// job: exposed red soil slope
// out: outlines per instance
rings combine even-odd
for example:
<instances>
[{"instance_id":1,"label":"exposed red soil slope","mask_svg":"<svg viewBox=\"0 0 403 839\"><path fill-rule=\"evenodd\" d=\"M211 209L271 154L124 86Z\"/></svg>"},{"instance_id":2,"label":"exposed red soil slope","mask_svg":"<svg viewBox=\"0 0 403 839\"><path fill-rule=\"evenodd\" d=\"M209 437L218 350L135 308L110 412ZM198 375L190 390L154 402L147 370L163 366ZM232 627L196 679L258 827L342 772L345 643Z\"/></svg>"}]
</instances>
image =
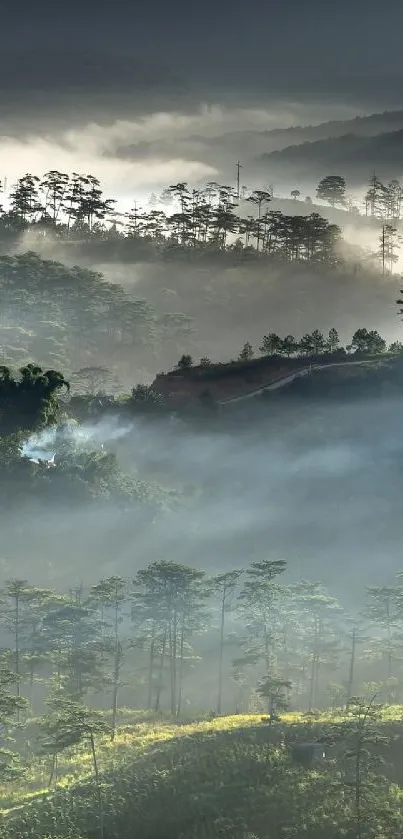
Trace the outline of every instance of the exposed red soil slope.
<instances>
[{"instance_id":1,"label":"exposed red soil slope","mask_svg":"<svg viewBox=\"0 0 403 839\"><path fill-rule=\"evenodd\" d=\"M307 361L299 359L277 360L274 364L272 359L259 359L249 362L238 362L231 364L213 365L207 368L195 367L183 370L177 370L157 376L152 385L154 390L164 395L167 399L184 404L198 400L204 394L208 393L217 401L221 402L242 396L268 386L278 380L307 366Z\"/></svg>"}]
</instances>

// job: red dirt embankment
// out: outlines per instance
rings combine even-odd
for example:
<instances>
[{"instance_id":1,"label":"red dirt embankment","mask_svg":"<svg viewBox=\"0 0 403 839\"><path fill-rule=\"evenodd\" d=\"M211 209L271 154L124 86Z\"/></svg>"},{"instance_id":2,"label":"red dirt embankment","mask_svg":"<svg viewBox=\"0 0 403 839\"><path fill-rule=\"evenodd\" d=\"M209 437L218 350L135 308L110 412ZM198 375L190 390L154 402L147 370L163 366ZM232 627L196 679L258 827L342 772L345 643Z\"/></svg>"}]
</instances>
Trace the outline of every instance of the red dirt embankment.
<instances>
[{"instance_id":1,"label":"red dirt embankment","mask_svg":"<svg viewBox=\"0 0 403 839\"><path fill-rule=\"evenodd\" d=\"M152 384L152 389L162 394L165 398L181 404L189 403L199 399L207 393L216 401L221 402L240 397L266 387L278 380L305 368L309 365L309 360L301 359L283 359L261 358L252 361L215 365L208 367L192 367L158 375Z\"/></svg>"}]
</instances>

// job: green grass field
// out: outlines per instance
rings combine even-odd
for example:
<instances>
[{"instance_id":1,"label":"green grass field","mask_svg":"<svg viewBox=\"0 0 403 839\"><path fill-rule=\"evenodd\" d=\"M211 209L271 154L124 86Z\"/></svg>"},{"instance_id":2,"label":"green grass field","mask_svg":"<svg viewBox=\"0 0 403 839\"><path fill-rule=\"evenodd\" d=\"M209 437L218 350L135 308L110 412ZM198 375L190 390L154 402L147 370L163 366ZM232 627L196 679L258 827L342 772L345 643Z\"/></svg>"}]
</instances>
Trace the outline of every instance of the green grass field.
<instances>
[{"instance_id":1,"label":"green grass field","mask_svg":"<svg viewBox=\"0 0 403 839\"><path fill-rule=\"evenodd\" d=\"M161 746L175 739L187 738L193 735L227 731L254 726L260 723L262 716L250 715L241 715L218 718L210 721L198 721L174 723L168 718L154 716L122 709L120 713L120 723L113 743L109 737L100 737L97 748L99 768L101 772L112 772L124 757L133 758L146 754L154 746ZM26 754L29 765L22 780L0 785L0 813L4 815L12 809L50 792L48 785L51 762L50 757L37 757L34 747ZM66 789L75 784L93 778L92 754L89 745L85 744L68 750L59 758L57 787Z\"/></svg>"},{"instance_id":2,"label":"green grass field","mask_svg":"<svg viewBox=\"0 0 403 839\"><path fill-rule=\"evenodd\" d=\"M102 839L122 839L203 839L226 836L236 839L301 839L337 839L342 836L349 838L353 803L351 791L341 786L333 761L323 768L307 771L292 762L288 749L274 741L261 716L241 715L176 724L167 719L157 719L127 711L121 713L119 729L114 742L104 737L97 743L98 761L101 777L102 813L94 779L90 749L83 746L69 750L60 759L57 789L48 789L50 759L32 757L24 780L0 788L1 819L0 839ZM290 712L273 731L282 731L296 739L312 739L345 720L342 714L304 715ZM402 794L394 779L382 795L382 818L401 818ZM403 707L389 707L383 712L381 726L400 732ZM383 825L383 833L367 835L391 836Z\"/></svg>"}]
</instances>

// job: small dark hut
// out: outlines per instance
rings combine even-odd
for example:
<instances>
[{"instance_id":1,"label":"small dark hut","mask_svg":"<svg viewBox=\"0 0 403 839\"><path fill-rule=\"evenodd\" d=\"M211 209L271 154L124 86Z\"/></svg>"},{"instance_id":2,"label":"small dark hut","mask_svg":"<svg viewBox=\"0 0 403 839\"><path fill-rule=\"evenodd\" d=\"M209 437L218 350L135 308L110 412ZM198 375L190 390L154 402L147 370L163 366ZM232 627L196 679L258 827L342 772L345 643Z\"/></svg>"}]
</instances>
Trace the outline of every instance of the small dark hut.
<instances>
[{"instance_id":1,"label":"small dark hut","mask_svg":"<svg viewBox=\"0 0 403 839\"><path fill-rule=\"evenodd\" d=\"M291 751L292 759L297 763L307 768L312 768L321 763L326 759L326 748L323 743L313 742L308 742L306 743L296 743L291 746Z\"/></svg>"}]
</instances>

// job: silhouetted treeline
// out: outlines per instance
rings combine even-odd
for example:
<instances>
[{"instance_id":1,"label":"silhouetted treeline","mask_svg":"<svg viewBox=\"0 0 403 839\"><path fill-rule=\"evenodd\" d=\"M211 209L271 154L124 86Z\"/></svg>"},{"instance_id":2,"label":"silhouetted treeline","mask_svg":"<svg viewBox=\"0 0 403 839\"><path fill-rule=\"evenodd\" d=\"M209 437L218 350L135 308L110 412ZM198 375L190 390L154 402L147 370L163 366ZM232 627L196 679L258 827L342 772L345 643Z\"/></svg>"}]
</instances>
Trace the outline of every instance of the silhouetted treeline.
<instances>
[{"instance_id":1,"label":"silhouetted treeline","mask_svg":"<svg viewBox=\"0 0 403 839\"><path fill-rule=\"evenodd\" d=\"M104 197L100 182L91 175L67 174L51 170L42 179L29 173L19 179L9 197L10 208L0 214L0 239L7 239L32 227L45 236L49 231L62 240L92 239L155 243L160 249L181 248L222 251L228 249L238 252L258 252L290 261L299 260L330 264L336 264L338 260L337 246L341 236L341 230L316 213L288 216L268 208L273 196L270 190L256 189L247 196L246 201L255 211L245 216L238 215L239 199L234 188L212 182L199 189L192 189L184 182L167 187L159 200L153 195L147 208L134 207L129 213L121 213L115 209L116 200Z\"/></svg>"},{"instance_id":2,"label":"silhouetted treeline","mask_svg":"<svg viewBox=\"0 0 403 839\"><path fill-rule=\"evenodd\" d=\"M386 184L374 173L370 178L364 201L366 215L374 217L384 221L398 222L401 216L403 189L398 179L393 179ZM320 180L316 190L317 197L333 206L339 206L359 214L359 210L347 196L347 187L345 178L339 175L328 175ZM300 196L299 190L293 190L291 194L294 199Z\"/></svg>"},{"instance_id":3,"label":"silhouetted treeline","mask_svg":"<svg viewBox=\"0 0 403 839\"><path fill-rule=\"evenodd\" d=\"M400 183L397 179L392 179L388 184L384 184L375 173L371 178L369 184L365 197L365 210L366 214L387 221L397 222L401 216L403 189Z\"/></svg>"},{"instance_id":4,"label":"silhouetted treeline","mask_svg":"<svg viewBox=\"0 0 403 839\"><path fill-rule=\"evenodd\" d=\"M331 328L327 336L318 328L298 339L291 335L281 337L275 333L265 335L259 348L260 357L313 358L324 356L343 357L354 354L363 355L379 355L387 352L393 355L399 355L403 353L403 343L399 341L392 342L389 347L377 330L369 330L365 328L358 328L353 335L350 344L345 347L341 345L338 333L335 328ZM199 367L212 374L216 371L222 373L225 369L225 363L215 365L210 358L205 357L200 360ZM238 362L247 362L253 359L255 355L254 348L250 342L246 342L240 352ZM183 371L192 368L194 363L192 356L185 353L178 361L177 367ZM229 362L232 368L236 362Z\"/></svg>"}]
</instances>

